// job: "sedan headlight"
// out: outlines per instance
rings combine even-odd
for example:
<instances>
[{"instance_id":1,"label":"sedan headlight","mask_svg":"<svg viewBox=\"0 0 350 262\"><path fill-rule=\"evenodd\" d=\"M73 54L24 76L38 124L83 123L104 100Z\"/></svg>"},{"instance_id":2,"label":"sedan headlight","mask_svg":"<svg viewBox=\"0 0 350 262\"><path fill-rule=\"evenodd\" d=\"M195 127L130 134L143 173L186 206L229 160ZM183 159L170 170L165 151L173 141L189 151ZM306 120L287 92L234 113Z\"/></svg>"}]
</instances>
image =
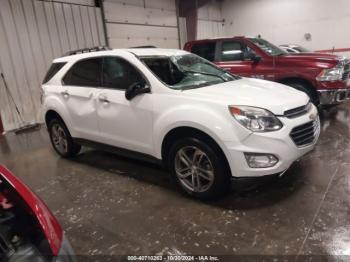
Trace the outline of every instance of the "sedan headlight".
<instances>
[{"instance_id":1,"label":"sedan headlight","mask_svg":"<svg viewBox=\"0 0 350 262\"><path fill-rule=\"evenodd\" d=\"M323 69L319 75L316 78L317 81L338 81L342 79L342 76L344 72L344 68L342 66L338 66L330 69Z\"/></svg>"},{"instance_id":2,"label":"sedan headlight","mask_svg":"<svg viewBox=\"0 0 350 262\"><path fill-rule=\"evenodd\" d=\"M229 110L232 116L242 125L248 129L254 132L268 132L275 131L280 129L284 126L277 117L269 111L261 108L252 107L248 106L229 106Z\"/></svg>"}]
</instances>

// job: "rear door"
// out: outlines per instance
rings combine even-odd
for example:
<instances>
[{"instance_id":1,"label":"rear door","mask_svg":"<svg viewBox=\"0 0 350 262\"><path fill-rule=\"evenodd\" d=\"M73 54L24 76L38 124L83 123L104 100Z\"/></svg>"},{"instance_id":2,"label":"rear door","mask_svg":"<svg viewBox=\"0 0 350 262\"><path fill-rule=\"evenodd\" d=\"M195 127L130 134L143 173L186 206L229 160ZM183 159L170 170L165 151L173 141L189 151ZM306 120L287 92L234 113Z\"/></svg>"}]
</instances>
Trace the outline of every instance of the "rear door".
<instances>
[{"instance_id":1,"label":"rear door","mask_svg":"<svg viewBox=\"0 0 350 262\"><path fill-rule=\"evenodd\" d=\"M96 140L99 134L95 98L101 84L102 58L88 58L76 62L66 74L63 78L63 84L61 93L60 93L62 100L65 104L66 108L70 115L72 122L72 127L79 138L82 138L92 140Z\"/></svg>"}]
</instances>

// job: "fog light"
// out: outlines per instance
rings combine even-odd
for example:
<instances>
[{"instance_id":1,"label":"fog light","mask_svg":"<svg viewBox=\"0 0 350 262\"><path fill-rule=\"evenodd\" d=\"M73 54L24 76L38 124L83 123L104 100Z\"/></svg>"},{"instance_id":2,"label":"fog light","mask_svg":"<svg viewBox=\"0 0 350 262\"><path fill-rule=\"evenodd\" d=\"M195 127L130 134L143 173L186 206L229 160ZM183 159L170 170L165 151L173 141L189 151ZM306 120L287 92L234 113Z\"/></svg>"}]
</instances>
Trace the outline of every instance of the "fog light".
<instances>
[{"instance_id":1,"label":"fog light","mask_svg":"<svg viewBox=\"0 0 350 262\"><path fill-rule=\"evenodd\" d=\"M265 168L272 167L278 163L278 158L275 156L271 154L251 153L244 153L246 159L249 166L249 167L254 168Z\"/></svg>"}]
</instances>

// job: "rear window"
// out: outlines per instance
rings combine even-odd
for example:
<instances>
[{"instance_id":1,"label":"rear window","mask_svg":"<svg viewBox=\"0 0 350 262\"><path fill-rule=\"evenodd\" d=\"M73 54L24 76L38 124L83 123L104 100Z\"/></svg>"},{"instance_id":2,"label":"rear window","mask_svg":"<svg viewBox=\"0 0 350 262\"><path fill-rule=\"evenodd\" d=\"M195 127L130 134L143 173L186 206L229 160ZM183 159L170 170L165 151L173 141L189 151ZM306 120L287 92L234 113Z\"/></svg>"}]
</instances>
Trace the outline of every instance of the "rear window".
<instances>
[{"instance_id":1,"label":"rear window","mask_svg":"<svg viewBox=\"0 0 350 262\"><path fill-rule=\"evenodd\" d=\"M210 61L214 61L215 59L215 51L216 43L214 42L208 42L206 43L202 43L194 44L192 47L192 48L191 52L206 59Z\"/></svg>"},{"instance_id":2,"label":"rear window","mask_svg":"<svg viewBox=\"0 0 350 262\"><path fill-rule=\"evenodd\" d=\"M52 77L67 63L65 62L61 62L59 63L53 63L46 74L43 81L43 84L48 82L48 81L52 79Z\"/></svg>"}]
</instances>

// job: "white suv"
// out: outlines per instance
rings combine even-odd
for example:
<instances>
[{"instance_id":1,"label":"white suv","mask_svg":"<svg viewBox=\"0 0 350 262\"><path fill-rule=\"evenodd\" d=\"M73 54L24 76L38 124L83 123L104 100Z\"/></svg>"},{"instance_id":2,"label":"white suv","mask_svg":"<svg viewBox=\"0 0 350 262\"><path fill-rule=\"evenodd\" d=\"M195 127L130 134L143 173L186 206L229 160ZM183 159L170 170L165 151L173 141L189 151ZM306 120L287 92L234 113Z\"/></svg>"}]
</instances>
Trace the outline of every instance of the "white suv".
<instances>
[{"instance_id":1,"label":"white suv","mask_svg":"<svg viewBox=\"0 0 350 262\"><path fill-rule=\"evenodd\" d=\"M43 84L43 96L46 122L54 149L63 157L71 157L79 153L81 145L101 146L107 150L114 149L124 154L160 161L167 166L182 189L194 197L205 199L218 196L226 192L230 185L231 177L252 177L283 173L296 160L313 149L318 138L320 128L317 110L305 94L287 86L262 80L242 78L231 74L219 68L206 60L185 51L151 48L136 48L98 51L65 56L54 60Z\"/></svg>"}]
</instances>

